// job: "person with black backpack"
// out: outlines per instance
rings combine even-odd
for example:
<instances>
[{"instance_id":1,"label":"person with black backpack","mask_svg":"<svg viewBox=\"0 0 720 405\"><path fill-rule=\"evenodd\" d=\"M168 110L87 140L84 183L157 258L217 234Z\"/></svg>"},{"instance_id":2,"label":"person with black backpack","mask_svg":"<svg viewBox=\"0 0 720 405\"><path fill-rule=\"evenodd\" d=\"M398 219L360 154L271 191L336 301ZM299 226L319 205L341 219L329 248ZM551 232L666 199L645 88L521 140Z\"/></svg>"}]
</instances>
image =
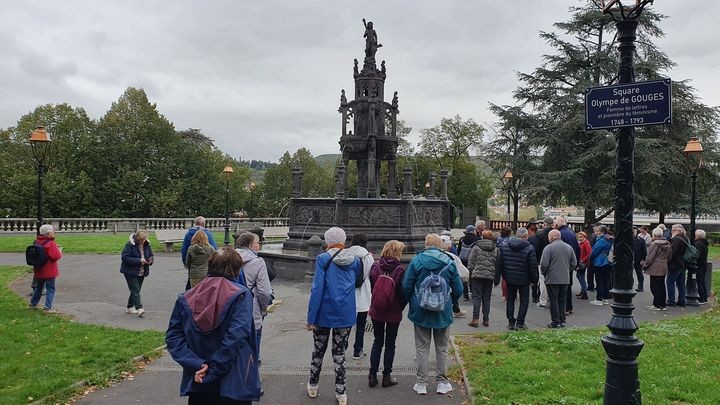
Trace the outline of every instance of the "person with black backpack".
<instances>
[{"instance_id":1,"label":"person with black backpack","mask_svg":"<svg viewBox=\"0 0 720 405\"><path fill-rule=\"evenodd\" d=\"M477 228L473 225L468 225L464 232L464 236L459 241L457 249L457 254L463 264L467 267L470 254L476 242L482 239L481 235L477 233ZM470 299L468 282L463 282L463 297L467 302ZM478 221L478 223L482 222L484 225L484 221Z\"/></svg>"},{"instance_id":2,"label":"person with black backpack","mask_svg":"<svg viewBox=\"0 0 720 405\"><path fill-rule=\"evenodd\" d=\"M46 224L40 227L36 241L26 249L26 262L33 267L34 273L34 277L37 281L37 285L34 290L29 305L30 309L36 309L41 297L43 289L47 289L45 300L44 311L52 313L56 312L53 308L53 303L55 292L55 280L59 274L58 266L57 262L61 259L62 255L61 249L55 241L55 233L52 225Z\"/></svg>"},{"instance_id":3,"label":"person with black backpack","mask_svg":"<svg viewBox=\"0 0 720 405\"><path fill-rule=\"evenodd\" d=\"M411 262L405 273L402 285L405 300L410 303L408 318L414 324L417 370L415 384L412 389L419 395L426 395L429 352L431 340L435 342L437 394L446 394L454 389L447 376L448 370L447 361L449 342L449 326L453 323L452 300L462 296L462 283L454 262L442 249L442 240L439 234L432 233L425 237L425 250L418 254Z\"/></svg>"},{"instance_id":4,"label":"person with black backpack","mask_svg":"<svg viewBox=\"0 0 720 405\"><path fill-rule=\"evenodd\" d=\"M391 376L395 352L395 344L400 323L402 319L402 313L406 303L402 294L402 282L405 271L399 260L405 247L404 243L396 240L390 240L384 244L380 259L373 264L370 273L370 280L372 287L372 295L369 313L373 326L374 338L370 359L369 386L374 387L378 384L377 373L379 369L380 357L384 346L384 354L382 387L388 387L396 385L398 381Z\"/></svg>"}]
</instances>

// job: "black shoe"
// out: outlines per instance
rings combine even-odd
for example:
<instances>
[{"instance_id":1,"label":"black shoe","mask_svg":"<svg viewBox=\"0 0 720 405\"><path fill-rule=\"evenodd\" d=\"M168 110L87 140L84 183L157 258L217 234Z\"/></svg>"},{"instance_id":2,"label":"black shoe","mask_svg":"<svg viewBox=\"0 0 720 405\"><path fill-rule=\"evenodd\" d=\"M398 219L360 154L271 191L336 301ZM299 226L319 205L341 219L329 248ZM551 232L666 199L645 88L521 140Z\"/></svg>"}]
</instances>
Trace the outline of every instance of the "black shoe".
<instances>
[{"instance_id":1,"label":"black shoe","mask_svg":"<svg viewBox=\"0 0 720 405\"><path fill-rule=\"evenodd\" d=\"M674 307L677 305L673 302L668 302L670 301L666 302L666 306L670 307Z\"/></svg>"},{"instance_id":2,"label":"black shoe","mask_svg":"<svg viewBox=\"0 0 720 405\"><path fill-rule=\"evenodd\" d=\"M634 291L638 292L642 292L645 290L641 289L637 289Z\"/></svg>"},{"instance_id":3,"label":"black shoe","mask_svg":"<svg viewBox=\"0 0 720 405\"><path fill-rule=\"evenodd\" d=\"M596 291L595 288L588 288L587 291L594 292Z\"/></svg>"},{"instance_id":4,"label":"black shoe","mask_svg":"<svg viewBox=\"0 0 720 405\"><path fill-rule=\"evenodd\" d=\"M549 328L558 328L560 327L559 324L556 324L552 322L551 322L546 325L548 329Z\"/></svg>"},{"instance_id":5,"label":"black shoe","mask_svg":"<svg viewBox=\"0 0 720 405\"><path fill-rule=\"evenodd\" d=\"M390 375L383 375L382 386L383 387L390 387L398 384L398 381Z\"/></svg>"},{"instance_id":6,"label":"black shoe","mask_svg":"<svg viewBox=\"0 0 720 405\"><path fill-rule=\"evenodd\" d=\"M561 328L565 328L566 326L566 324L567 323L563 322L557 327Z\"/></svg>"},{"instance_id":7,"label":"black shoe","mask_svg":"<svg viewBox=\"0 0 720 405\"><path fill-rule=\"evenodd\" d=\"M515 323L511 322L508 325L508 330L516 330L516 326Z\"/></svg>"},{"instance_id":8,"label":"black shoe","mask_svg":"<svg viewBox=\"0 0 720 405\"><path fill-rule=\"evenodd\" d=\"M526 330L529 328L524 324L520 325L516 325L515 330L522 331L522 330Z\"/></svg>"},{"instance_id":9,"label":"black shoe","mask_svg":"<svg viewBox=\"0 0 720 405\"><path fill-rule=\"evenodd\" d=\"M370 387L375 387L378 383L378 379L376 373L370 373L368 377L368 383Z\"/></svg>"},{"instance_id":10,"label":"black shoe","mask_svg":"<svg viewBox=\"0 0 720 405\"><path fill-rule=\"evenodd\" d=\"M465 301L470 301L470 300L469 296L464 296L463 299Z\"/></svg>"}]
</instances>

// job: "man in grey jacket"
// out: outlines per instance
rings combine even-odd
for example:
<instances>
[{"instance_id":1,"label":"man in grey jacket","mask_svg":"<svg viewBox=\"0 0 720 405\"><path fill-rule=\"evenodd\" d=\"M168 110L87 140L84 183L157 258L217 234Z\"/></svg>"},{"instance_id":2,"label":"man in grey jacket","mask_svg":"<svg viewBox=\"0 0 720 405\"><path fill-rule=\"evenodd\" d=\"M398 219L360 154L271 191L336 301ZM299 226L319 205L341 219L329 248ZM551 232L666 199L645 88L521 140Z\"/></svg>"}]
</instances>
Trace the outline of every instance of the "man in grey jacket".
<instances>
[{"instance_id":1,"label":"man in grey jacket","mask_svg":"<svg viewBox=\"0 0 720 405\"><path fill-rule=\"evenodd\" d=\"M257 338L258 357L259 357L263 318L267 314L266 310L272 302L272 289L266 267L265 261L256 254L260 248L260 239L257 234L249 232L245 232L238 236L235 243L237 252L241 255L243 262L241 269L246 282L246 286L253 294L253 317Z\"/></svg>"},{"instance_id":2,"label":"man in grey jacket","mask_svg":"<svg viewBox=\"0 0 720 405\"><path fill-rule=\"evenodd\" d=\"M541 271L545 278L545 283L547 288L551 317L551 321L547 326L550 328L558 328L565 327L566 323L565 314L565 304L568 285L570 281L570 269L574 269L577 264L575 253L569 245L561 240L561 233L557 230L551 230L548 235L549 243L542 253L540 263Z\"/></svg>"}]
</instances>

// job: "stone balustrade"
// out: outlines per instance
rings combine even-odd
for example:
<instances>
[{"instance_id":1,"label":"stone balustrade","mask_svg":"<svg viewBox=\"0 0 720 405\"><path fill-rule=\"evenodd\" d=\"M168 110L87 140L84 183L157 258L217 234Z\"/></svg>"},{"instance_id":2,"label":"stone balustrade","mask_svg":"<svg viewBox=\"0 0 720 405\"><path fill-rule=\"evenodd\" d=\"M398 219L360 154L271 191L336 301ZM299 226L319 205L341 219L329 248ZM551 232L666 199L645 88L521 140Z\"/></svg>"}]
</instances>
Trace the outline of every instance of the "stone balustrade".
<instances>
[{"instance_id":1,"label":"stone balustrade","mask_svg":"<svg viewBox=\"0 0 720 405\"><path fill-rule=\"evenodd\" d=\"M57 232L118 232L135 231L139 229L156 230L185 229L192 227L195 218L46 218L45 222L53 225ZM0 234L15 233L36 233L36 218L0 218ZM263 228L274 227L287 227L289 222L288 218L230 218L230 228L234 229L244 223L260 224ZM206 218L206 225L209 229L220 230L224 229L225 218Z\"/></svg>"}]
</instances>

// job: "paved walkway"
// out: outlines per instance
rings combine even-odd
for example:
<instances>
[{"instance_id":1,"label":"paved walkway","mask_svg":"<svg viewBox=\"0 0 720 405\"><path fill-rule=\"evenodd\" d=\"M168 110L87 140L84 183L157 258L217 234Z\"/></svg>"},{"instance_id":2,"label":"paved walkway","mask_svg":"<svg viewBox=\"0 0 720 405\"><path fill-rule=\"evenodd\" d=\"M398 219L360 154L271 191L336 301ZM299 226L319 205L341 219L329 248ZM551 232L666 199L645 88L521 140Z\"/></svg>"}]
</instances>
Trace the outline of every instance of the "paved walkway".
<instances>
[{"instance_id":1,"label":"paved walkway","mask_svg":"<svg viewBox=\"0 0 720 405\"><path fill-rule=\"evenodd\" d=\"M156 254L156 262L143 286L142 300L147 312L143 319L124 312L128 294L124 279L119 272L119 257L111 255L66 255L60 263L61 275L57 282L56 307L60 312L73 316L77 321L136 330L165 330L177 295L185 286L186 274L176 254ZM326 355L319 397L312 401L305 392L312 341L311 334L304 330L309 285L277 279L273 284L277 298L283 301L265 320L261 352L264 395L260 404L335 404L330 352ZM459 385L453 384L456 389L448 396L431 394L423 397L415 395L412 389L415 372L412 324L405 319L399 332L394 374L401 381L398 386L390 388L372 388L367 387L368 357L356 361L348 357L348 395L350 403L396 404L400 403L461 404L467 400ZM169 356L165 355L130 380L90 394L76 403L81 404L132 403L173 404L186 402L178 397L181 369ZM574 300L574 314L568 317L568 327L602 326L607 322L612 309L608 306L592 306L586 301ZM679 316L701 311L703 307L672 308L664 313L646 310L652 299L646 280L645 292L636 295L634 316L638 323ZM490 327L477 329L467 326L468 319L459 320L451 326L452 333L503 332L507 324L498 286L494 291L490 316ZM526 320L530 329L542 329L549 320L549 311L531 306ZM0 254L0 265L23 265L24 257L19 254ZM25 296L30 290L30 278L26 278L13 285L18 294ZM372 342L372 333L368 331L365 335L365 351L369 352ZM461 300L461 306L471 315L472 304ZM435 370L431 361L431 376ZM428 388L434 390L434 383Z\"/></svg>"}]
</instances>

